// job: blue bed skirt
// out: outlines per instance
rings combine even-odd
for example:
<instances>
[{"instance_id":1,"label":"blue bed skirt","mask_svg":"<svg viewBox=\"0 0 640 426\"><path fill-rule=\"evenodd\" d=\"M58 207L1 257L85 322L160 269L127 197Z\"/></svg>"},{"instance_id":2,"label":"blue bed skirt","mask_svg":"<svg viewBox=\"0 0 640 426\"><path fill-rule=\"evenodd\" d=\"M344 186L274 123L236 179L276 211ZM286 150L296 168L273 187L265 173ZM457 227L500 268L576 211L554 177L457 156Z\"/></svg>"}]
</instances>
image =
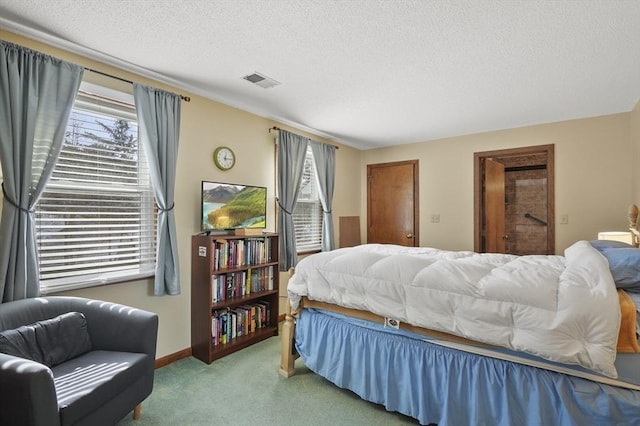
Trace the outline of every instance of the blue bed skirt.
<instances>
[{"instance_id":1,"label":"blue bed skirt","mask_svg":"<svg viewBox=\"0 0 640 426\"><path fill-rule=\"evenodd\" d=\"M640 425L640 392L600 383L547 370L461 351L433 344L407 333L399 334L372 323L360 320L348 320L341 315L305 308L296 322L295 347L308 368L342 388L349 389L364 399L382 405L389 411L394 411L416 418L421 424L490 426L539 425ZM633 362L633 369L640 369L640 357L626 357L626 362Z\"/></svg>"}]
</instances>

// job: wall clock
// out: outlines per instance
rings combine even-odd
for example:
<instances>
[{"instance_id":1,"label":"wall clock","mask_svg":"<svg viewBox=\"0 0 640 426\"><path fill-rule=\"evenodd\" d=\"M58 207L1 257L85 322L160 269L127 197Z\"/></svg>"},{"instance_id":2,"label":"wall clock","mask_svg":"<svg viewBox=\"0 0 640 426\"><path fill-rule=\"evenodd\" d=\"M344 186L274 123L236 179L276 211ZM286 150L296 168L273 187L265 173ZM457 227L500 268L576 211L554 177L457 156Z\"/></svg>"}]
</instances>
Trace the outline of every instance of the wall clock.
<instances>
[{"instance_id":1,"label":"wall clock","mask_svg":"<svg viewBox=\"0 0 640 426\"><path fill-rule=\"evenodd\" d=\"M236 160L235 154L230 148L223 146L216 148L213 154L213 159L214 163L219 169L224 170L229 170L234 167Z\"/></svg>"}]
</instances>

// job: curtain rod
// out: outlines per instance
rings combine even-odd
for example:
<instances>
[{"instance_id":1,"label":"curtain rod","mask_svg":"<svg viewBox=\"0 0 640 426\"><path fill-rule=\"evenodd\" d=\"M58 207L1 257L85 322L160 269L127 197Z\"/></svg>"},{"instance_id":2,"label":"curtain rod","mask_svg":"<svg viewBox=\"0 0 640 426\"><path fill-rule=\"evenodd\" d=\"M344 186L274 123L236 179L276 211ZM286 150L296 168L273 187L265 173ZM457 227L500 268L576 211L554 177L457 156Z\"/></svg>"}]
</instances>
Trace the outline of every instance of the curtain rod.
<instances>
[{"instance_id":1,"label":"curtain rod","mask_svg":"<svg viewBox=\"0 0 640 426\"><path fill-rule=\"evenodd\" d=\"M270 134L272 130L276 131L280 131L281 129L278 127L274 126L270 128L269 127L269 132ZM334 149L338 149L341 147L331 144L326 144L329 145L333 146L336 148Z\"/></svg>"},{"instance_id":2,"label":"curtain rod","mask_svg":"<svg viewBox=\"0 0 640 426\"><path fill-rule=\"evenodd\" d=\"M129 80L100 71L91 68L85 67L84 68L85 70L98 74L118 80L126 83L133 84L133 81ZM182 95L178 95L186 102L190 102L190 97Z\"/></svg>"}]
</instances>

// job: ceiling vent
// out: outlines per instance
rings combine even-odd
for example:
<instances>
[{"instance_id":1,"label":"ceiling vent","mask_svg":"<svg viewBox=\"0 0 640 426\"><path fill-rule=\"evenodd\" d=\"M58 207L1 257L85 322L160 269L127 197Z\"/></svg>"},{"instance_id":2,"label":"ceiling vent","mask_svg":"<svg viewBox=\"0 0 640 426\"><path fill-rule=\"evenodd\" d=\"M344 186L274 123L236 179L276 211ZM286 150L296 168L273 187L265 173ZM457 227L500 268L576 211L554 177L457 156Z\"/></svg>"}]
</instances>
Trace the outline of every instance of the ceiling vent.
<instances>
[{"instance_id":1,"label":"ceiling vent","mask_svg":"<svg viewBox=\"0 0 640 426\"><path fill-rule=\"evenodd\" d=\"M273 79L256 72L245 76L242 78L265 89L271 88L280 84L281 83Z\"/></svg>"}]
</instances>

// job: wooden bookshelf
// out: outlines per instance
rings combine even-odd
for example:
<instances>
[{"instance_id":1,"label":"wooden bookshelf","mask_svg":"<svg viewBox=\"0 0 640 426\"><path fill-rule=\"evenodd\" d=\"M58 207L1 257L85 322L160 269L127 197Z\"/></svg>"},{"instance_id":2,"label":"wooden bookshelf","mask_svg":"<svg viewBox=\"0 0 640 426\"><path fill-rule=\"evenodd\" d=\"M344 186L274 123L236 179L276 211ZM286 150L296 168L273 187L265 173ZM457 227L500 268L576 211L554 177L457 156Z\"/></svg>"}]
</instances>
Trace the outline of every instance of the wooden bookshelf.
<instances>
[{"instance_id":1,"label":"wooden bookshelf","mask_svg":"<svg viewBox=\"0 0 640 426\"><path fill-rule=\"evenodd\" d=\"M212 235L198 234L192 236L191 285L191 343L193 356L208 363L267 338L278 335L279 272L278 267L278 235L273 233L266 233L259 235Z\"/></svg>"}]
</instances>

